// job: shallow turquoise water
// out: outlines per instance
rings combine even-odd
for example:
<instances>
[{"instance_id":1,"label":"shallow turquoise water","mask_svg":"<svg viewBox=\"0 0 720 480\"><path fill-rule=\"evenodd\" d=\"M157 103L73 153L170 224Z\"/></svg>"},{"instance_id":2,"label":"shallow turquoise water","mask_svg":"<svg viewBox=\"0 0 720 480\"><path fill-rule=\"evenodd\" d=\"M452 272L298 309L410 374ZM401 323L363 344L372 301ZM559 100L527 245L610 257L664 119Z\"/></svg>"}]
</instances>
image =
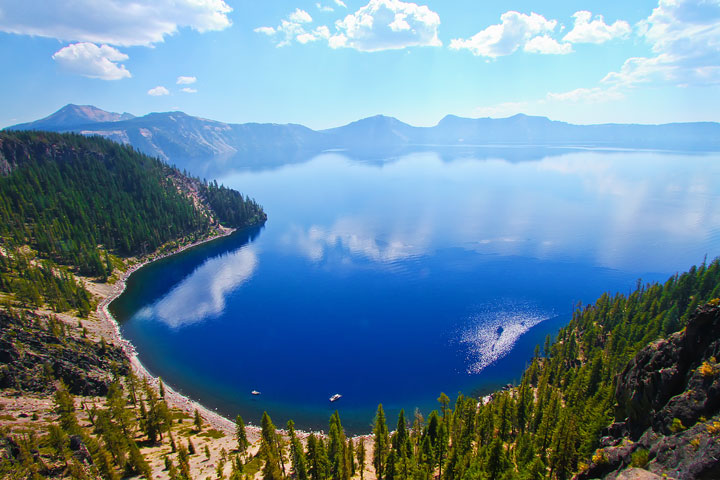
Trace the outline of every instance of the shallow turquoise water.
<instances>
[{"instance_id":1,"label":"shallow turquoise water","mask_svg":"<svg viewBox=\"0 0 720 480\"><path fill-rule=\"evenodd\" d=\"M238 413L256 423L265 409L279 425L292 417L301 428L324 428L332 411L337 408L349 432L367 432L377 404L383 402L392 422L400 408L428 413L440 393L481 393L518 378L537 344L569 319L576 302L591 302L604 291L630 291L639 277L647 281L662 280L720 253L720 154L698 155L641 151L494 149L491 153L481 150L426 152L363 161L335 152L271 170L228 172L219 180L257 199L269 214L267 225L198 247L145 268L131 277L126 293L110 306L147 367L171 385L230 417ZM334 392L344 395L337 403L327 401Z\"/></svg>"}]
</instances>

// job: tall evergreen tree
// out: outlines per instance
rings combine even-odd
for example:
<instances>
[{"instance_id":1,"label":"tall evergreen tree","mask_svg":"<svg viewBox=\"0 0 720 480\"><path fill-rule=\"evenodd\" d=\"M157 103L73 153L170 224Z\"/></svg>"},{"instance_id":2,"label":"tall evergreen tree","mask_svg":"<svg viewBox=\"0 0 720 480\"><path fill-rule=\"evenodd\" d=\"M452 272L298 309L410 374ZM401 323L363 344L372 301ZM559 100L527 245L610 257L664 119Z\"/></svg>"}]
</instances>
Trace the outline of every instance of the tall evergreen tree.
<instances>
[{"instance_id":1,"label":"tall evergreen tree","mask_svg":"<svg viewBox=\"0 0 720 480\"><path fill-rule=\"evenodd\" d=\"M389 434L385 414L381 403L378 407L375 419L373 431L374 439L373 464L378 478L385 478L385 469L387 458L389 451Z\"/></svg>"}]
</instances>

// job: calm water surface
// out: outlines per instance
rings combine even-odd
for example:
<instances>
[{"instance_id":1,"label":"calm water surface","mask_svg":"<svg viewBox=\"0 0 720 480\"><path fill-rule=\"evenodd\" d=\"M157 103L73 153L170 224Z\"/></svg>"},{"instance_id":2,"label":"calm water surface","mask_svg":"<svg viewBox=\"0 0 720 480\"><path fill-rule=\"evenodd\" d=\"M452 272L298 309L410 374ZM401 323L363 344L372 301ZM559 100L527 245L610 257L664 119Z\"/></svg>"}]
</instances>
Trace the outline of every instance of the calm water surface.
<instances>
[{"instance_id":1,"label":"calm water surface","mask_svg":"<svg viewBox=\"0 0 720 480\"><path fill-rule=\"evenodd\" d=\"M446 153L418 153L368 162L335 152L271 170L228 173L218 180L259 200L270 218L264 227L243 231L151 265L131 276L126 293L110 306L126 337L134 343L148 369L179 390L232 418L238 413L255 424L266 409L279 426L292 417L301 428L326 428L329 415L337 408L349 432L367 432L379 402L383 402L392 425L400 408L430 413L440 392L479 394L518 379L536 345L568 321L577 302L591 302L604 291L629 292L637 280L658 281L720 253L720 156L631 151L571 150L548 153L510 148ZM337 403L328 403L333 393L344 395Z\"/></svg>"}]
</instances>

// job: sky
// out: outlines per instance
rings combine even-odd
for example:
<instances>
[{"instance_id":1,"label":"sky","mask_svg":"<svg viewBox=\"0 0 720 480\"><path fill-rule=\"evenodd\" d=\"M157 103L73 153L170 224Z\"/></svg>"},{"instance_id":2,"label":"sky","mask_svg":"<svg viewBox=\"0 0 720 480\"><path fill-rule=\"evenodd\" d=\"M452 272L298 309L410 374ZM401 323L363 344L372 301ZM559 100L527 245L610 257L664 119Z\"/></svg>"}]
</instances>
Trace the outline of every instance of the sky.
<instances>
[{"instance_id":1,"label":"sky","mask_svg":"<svg viewBox=\"0 0 720 480\"><path fill-rule=\"evenodd\" d=\"M534 1L423 0L416 2L389 0L0 0L0 57L3 67L0 77L0 127L40 119L69 103L94 105L105 110L143 115L151 112L180 110L189 114L230 123L298 123L317 129L334 127L377 114L389 115L416 126L432 126L447 114L469 117L506 117L520 112L575 123L658 123L720 120L720 0L612 0Z\"/></svg>"}]
</instances>

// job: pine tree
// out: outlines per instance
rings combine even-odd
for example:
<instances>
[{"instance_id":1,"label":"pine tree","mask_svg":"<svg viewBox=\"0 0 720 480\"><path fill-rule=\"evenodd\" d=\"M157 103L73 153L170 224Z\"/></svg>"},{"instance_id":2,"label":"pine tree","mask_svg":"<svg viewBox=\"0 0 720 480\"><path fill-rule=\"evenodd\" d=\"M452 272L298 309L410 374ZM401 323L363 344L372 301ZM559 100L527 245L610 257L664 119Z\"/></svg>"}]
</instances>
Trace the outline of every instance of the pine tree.
<instances>
[{"instance_id":1,"label":"pine tree","mask_svg":"<svg viewBox=\"0 0 720 480\"><path fill-rule=\"evenodd\" d=\"M236 435L238 443L238 450L244 459L248 448L250 444L248 440L244 423L242 417L238 414L235 420L236 431Z\"/></svg>"},{"instance_id":2,"label":"pine tree","mask_svg":"<svg viewBox=\"0 0 720 480\"><path fill-rule=\"evenodd\" d=\"M360 473L360 480L364 480L364 475L366 455L365 443L364 439L360 438L356 450L357 462Z\"/></svg>"},{"instance_id":3,"label":"pine tree","mask_svg":"<svg viewBox=\"0 0 720 480\"><path fill-rule=\"evenodd\" d=\"M272 421L267 412L264 412L261 422L261 442L260 453L265 462L262 472L264 480L280 480L284 477L281 468L282 455L279 446L279 441L275 426L273 425Z\"/></svg>"},{"instance_id":4,"label":"pine tree","mask_svg":"<svg viewBox=\"0 0 720 480\"><path fill-rule=\"evenodd\" d=\"M198 410L196 408L194 411L194 421L195 431L199 433L202 429L203 423L202 418Z\"/></svg>"},{"instance_id":5,"label":"pine tree","mask_svg":"<svg viewBox=\"0 0 720 480\"><path fill-rule=\"evenodd\" d=\"M308 474L306 461L302 445L301 444L295 433L294 423L290 419L287 424L287 428L290 438L290 454L292 465L292 469L291 474L298 480L308 480Z\"/></svg>"},{"instance_id":6,"label":"pine tree","mask_svg":"<svg viewBox=\"0 0 720 480\"><path fill-rule=\"evenodd\" d=\"M373 464L378 478L384 478L386 462L389 451L389 434L385 416L382 404L379 404L376 415L373 429L374 439Z\"/></svg>"},{"instance_id":7,"label":"pine tree","mask_svg":"<svg viewBox=\"0 0 720 480\"><path fill-rule=\"evenodd\" d=\"M346 448L345 435L343 431L338 412L336 410L332 415L330 419L328 454L331 467L331 477L335 480L347 480L349 477L349 473L346 467Z\"/></svg>"}]
</instances>

